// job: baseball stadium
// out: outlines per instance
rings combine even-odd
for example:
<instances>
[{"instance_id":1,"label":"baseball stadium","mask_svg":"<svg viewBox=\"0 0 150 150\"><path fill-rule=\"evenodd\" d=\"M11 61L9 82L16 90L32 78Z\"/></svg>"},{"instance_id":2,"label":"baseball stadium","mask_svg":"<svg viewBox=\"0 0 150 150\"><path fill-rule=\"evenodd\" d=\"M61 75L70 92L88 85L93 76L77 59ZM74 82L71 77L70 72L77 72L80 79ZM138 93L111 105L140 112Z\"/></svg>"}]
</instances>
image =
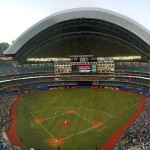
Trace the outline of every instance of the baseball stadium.
<instances>
[{"instance_id":1,"label":"baseball stadium","mask_svg":"<svg viewBox=\"0 0 150 150\"><path fill-rule=\"evenodd\" d=\"M107 10L99 8L77 8L58 12L51 15L36 23L18 37L3 53L0 57L0 150L150 150L150 82L150 31L135 21L123 15Z\"/></svg>"}]
</instances>

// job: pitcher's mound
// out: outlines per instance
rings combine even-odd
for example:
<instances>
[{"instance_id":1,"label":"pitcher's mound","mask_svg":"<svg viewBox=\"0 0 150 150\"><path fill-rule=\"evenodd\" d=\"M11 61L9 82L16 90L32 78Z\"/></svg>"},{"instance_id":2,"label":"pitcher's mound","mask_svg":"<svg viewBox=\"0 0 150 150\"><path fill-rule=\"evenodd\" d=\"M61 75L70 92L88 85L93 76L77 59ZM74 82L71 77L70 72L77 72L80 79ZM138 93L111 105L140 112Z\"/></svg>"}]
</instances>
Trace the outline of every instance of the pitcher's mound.
<instances>
[{"instance_id":1,"label":"pitcher's mound","mask_svg":"<svg viewBox=\"0 0 150 150\"><path fill-rule=\"evenodd\" d=\"M72 122L70 121L65 121L61 123L61 126L64 127L68 127L72 125Z\"/></svg>"},{"instance_id":2,"label":"pitcher's mound","mask_svg":"<svg viewBox=\"0 0 150 150\"><path fill-rule=\"evenodd\" d=\"M65 142L64 138L60 137L54 137L50 139L48 143L50 145L48 146L55 147L59 147L63 146Z\"/></svg>"},{"instance_id":3,"label":"pitcher's mound","mask_svg":"<svg viewBox=\"0 0 150 150\"><path fill-rule=\"evenodd\" d=\"M98 121L94 121L93 123L92 121L92 126L95 128L97 128L101 126L102 124L102 122Z\"/></svg>"}]
</instances>

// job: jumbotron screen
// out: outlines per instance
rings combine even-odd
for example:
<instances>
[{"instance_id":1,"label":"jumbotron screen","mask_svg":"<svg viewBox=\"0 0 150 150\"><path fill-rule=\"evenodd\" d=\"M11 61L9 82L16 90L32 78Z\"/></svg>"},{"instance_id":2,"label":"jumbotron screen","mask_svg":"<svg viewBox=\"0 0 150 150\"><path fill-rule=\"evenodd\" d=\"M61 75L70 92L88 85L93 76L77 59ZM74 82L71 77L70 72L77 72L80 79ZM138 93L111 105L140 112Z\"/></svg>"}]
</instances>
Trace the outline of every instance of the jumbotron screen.
<instances>
[{"instance_id":1,"label":"jumbotron screen","mask_svg":"<svg viewBox=\"0 0 150 150\"><path fill-rule=\"evenodd\" d=\"M96 69L96 65L72 65L72 73L96 73L97 72Z\"/></svg>"}]
</instances>

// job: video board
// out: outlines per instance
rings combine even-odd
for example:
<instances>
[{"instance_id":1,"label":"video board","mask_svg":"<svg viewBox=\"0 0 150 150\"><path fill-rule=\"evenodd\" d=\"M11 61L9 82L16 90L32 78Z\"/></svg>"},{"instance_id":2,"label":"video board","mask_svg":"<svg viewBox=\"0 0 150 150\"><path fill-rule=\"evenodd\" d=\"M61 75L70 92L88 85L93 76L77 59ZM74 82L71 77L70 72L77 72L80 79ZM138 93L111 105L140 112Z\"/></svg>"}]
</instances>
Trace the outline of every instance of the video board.
<instances>
[{"instance_id":1,"label":"video board","mask_svg":"<svg viewBox=\"0 0 150 150\"><path fill-rule=\"evenodd\" d=\"M72 65L72 73L96 73L97 72L96 69L96 65Z\"/></svg>"}]
</instances>

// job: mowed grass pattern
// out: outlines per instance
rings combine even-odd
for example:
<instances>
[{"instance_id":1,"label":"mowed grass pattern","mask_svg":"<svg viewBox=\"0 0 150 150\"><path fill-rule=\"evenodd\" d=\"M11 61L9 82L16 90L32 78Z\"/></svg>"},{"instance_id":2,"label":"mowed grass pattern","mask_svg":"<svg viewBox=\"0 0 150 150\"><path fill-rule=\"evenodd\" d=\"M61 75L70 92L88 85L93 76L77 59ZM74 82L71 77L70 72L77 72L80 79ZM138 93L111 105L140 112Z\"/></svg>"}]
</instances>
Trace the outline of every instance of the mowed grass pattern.
<instances>
[{"instance_id":1,"label":"mowed grass pattern","mask_svg":"<svg viewBox=\"0 0 150 150\"><path fill-rule=\"evenodd\" d=\"M138 106L141 96L108 90L77 89L73 90L69 89L67 90L56 90L47 92L43 92L28 94L23 95L23 97L17 108L17 133L20 138L24 144L28 149L32 147L36 149L39 148L42 150L56 150L57 148L52 147L48 145L49 140L53 137L61 137L65 139L65 144L61 148L61 150L94 150L98 147L102 147L116 131L122 127L134 114ZM93 128L91 124L95 121L103 122L101 126L97 128ZM65 121L70 121L71 125L67 127L63 127L61 123ZM45 119L41 124L38 124L34 121L37 119ZM76 114L68 114L68 110L76 110Z\"/></svg>"}]
</instances>

